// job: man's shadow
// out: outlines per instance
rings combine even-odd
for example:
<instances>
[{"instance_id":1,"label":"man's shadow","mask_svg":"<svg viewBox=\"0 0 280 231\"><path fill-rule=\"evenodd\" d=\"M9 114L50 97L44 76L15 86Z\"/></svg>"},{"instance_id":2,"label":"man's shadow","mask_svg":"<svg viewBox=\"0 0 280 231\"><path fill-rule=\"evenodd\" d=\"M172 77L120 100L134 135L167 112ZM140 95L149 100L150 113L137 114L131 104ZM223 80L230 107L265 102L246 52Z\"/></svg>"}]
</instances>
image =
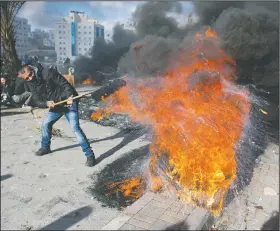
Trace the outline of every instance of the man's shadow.
<instances>
[{"instance_id":1,"label":"man's shadow","mask_svg":"<svg viewBox=\"0 0 280 231\"><path fill-rule=\"evenodd\" d=\"M262 230L279 230L279 212L274 212L271 217L268 221L264 223L261 229Z\"/></svg>"},{"instance_id":2,"label":"man's shadow","mask_svg":"<svg viewBox=\"0 0 280 231\"><path fill-rule=\"evenodd\" d=\"M123 138L123 140L117 145L101 155L96 159L97 164L109 157L122 148L133 141L146 134L147 130L142 128L137 128L135 129L123 130L112 136L107 137L102 139L94 140L90 140L89 142L90 144L108 140L111 140L124 137ZM74 144L76 145L70 145L68 146L55 149L52 151L55 152L65 150L81 146L78 144Z\"/></svg>"},{"instance_id":3,"label":"man's shadow","mask_svg":"<svg viewBox=\"0 0 280 231\"><path fill-rule=\"evenodd\" d=\"M75 224L79 222L90 215L92 213L93 209L89 206L84 206L69 213L61 217L55 221L40 229L41 230L65 230L71 227Z\"/></svg>"}]
</instances>

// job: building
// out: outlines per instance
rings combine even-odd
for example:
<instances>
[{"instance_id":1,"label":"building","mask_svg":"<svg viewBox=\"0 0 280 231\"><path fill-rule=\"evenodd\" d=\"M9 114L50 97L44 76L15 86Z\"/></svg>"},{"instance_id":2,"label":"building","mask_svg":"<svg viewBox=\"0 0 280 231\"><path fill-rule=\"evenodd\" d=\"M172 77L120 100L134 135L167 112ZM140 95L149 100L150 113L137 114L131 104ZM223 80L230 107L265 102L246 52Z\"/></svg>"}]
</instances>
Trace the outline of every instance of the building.
<instances>
[{"instance_id":1,"label":"building","mask_svg":"<svg viewBox=\"0 0 280 231\"><path fill-rule=\"evenodd\" d=\"M55 31L54 30L50 30L49 33L49 39L54 46L55 43Z\"/></svg>"},{"instance_id":2,"label":"building","mask_svg":"<svg viewBox=\"0 0 280 231\"><path fill-rule=\"evenodd\" d=\"M104 26L100 25L95 19L89 19L87 14L83 12L71 11L68 16L59 21L55 25L55 48L57 55L57 62L63 62L68 56L72 60L81 55L89 56L90 50L94 44L94 40L98 38L104 38Z\"/></svg>"},{"instance_id":3,"label":"building","mask_svg":"<svg viewBox=\"0 0 280 231\"><path fill-rule=\"evenodd\" d=\"M29 39L31 35L31 27L28 23L28 20L23 18L15 18L14 22L15 30L16 46L16 50L19 58L23 60L24 56L27 52L28 51L32 49L32 47L29 41Z\"/></svg>"},{"instance_id":4,"label":"building","mask_svg":"<svg viewBox=\"0 0 280 231\"><path fill-rule=\"evenodd\" d=\"M53 48L54 46L54 42L49 38L43 38L43 46L45 47L49 47Z\"/></svg>"}]
</instances>

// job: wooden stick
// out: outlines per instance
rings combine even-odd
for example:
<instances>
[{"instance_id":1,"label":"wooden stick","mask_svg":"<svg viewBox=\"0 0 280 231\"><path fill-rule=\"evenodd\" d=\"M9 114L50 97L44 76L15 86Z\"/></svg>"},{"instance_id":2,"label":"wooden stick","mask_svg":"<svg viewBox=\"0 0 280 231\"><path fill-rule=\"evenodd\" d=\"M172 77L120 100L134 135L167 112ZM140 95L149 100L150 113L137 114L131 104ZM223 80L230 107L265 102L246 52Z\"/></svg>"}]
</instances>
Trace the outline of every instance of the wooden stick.
<instances>
[{"instance_id":1,"label":"wooden stick","mask_svg":"<svg viewBox=\"0 0 280 231\"><path fill-rule=\"evenodd\" d=\"M96 91L92 91L90 92L86 92L88 93L81 94L70 99L74 100L79 98L83 98L82 97L90 94ZM54 106L62 104L67 102L69 99L65 99L65 100L60 101L56 103L54 103Z\"/></svg>"}]
</instances>

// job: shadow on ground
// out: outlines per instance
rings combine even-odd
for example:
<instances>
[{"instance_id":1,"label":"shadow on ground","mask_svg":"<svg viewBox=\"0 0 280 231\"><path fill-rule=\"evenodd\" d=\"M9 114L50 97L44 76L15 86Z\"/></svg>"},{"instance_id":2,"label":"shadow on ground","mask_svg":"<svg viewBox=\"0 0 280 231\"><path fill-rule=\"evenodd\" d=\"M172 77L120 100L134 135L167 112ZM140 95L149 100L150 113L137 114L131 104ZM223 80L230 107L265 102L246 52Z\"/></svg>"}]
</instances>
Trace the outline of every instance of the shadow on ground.
<instances>
[{"instance_id":1,"label":"shadow on ground","mask_svg":"<svg viewBox=\"0 0 280 231\"><path fill-rule=\"evenodd\" d=\"M4 174L6 175L1 175L1 181L3 181L7 179L12 177L14 175L10 174Z\"/></svg>"},{"instance_id":2,"label":"shadow on ground","mask_svg":"<svg viewBox=\"0 0 280 231\"><path fill-rule=\"evenodd\" d=\"M25 111L16 111L18 112L12 111L6 111L2 112L1 110L1 117L13 115L24 114L31 113L28 111L23 112Z\"/></svg>"},{"instance_id":3,"label":"shadow on ground","mask_svg":"<svg viewBox=\"0 0 280 231\"><path fill-rule=\"evenodd\" d=\"M123 138L123 140L117 145L111 149L104 153L99 156L96 160L97 163L99 163L103 160L109 157L122 148L131 142L137 139L146 133L146 130L144 129L133 129L135 130L127 131L125 130L118 133L112 136L107 137L102 139L97 140L93 140L89 141L90 144L108 140L111 140L124 137ZM78 144L74 144L76 145L72 145L59 148L53 150L52 152L56 152L73 148L81 146Z\"/></svg>"},{"instance_id":4,"label":"shadow on ground","mask_svg":"<svg viewBox=\"0 0 280 231\"><path fill-rule=\"evenodd\" d=\"M182 222L179 222L173 225L171 225L164 229L165 230L189 230L189 226L188 225L185 221L180 221Z\"/></svg>"},{"instance_id":5,"label":"shadow on ground","mask_svg":"<svg viewBox=\"0 0 280 231\"><path fill-rule=\"evenodd\" d=\"M279 230L279 212L274 212L274 213L270 219L266 222L263 225L261 229L262 230Z\"/></svg>"},{"instance_id":6,"label":"shadow on ground","mask_svg":"<svg viewBox=\"0 0 280 231\"><path fill-rule=\"evenodd\" d=\"M108 187L108 183L119 182L134 177L142 176L144 171L147 166L148 161L150 156L149 153L149 144L142 147L131 151L125 154L120 158L108 165L100 172L92 176L93 186L88 189L91 194L104 204L109 207L120 208L130 205L137 200L137 197L129 195L134 195L140 192L144 193L146 186L146 182L142 181L138 189L135 189L135 193L132 189L132 193L126 196L121 192L117 191L118 187Z\"/></svg>"},{"instance_id":7,"label":"shadow on ground","mask_svg":"<svg viewBox=\"0 0 280 231\"><path fill-rule=\"evenodd\" d=\"M89 206L85 206L81 208L80 208L69 213L60 218L46 226L40 229L41 230L65 230L77 223L83 219L89 216L92 212L92 208Z\"/></svg>"}]
</instances>

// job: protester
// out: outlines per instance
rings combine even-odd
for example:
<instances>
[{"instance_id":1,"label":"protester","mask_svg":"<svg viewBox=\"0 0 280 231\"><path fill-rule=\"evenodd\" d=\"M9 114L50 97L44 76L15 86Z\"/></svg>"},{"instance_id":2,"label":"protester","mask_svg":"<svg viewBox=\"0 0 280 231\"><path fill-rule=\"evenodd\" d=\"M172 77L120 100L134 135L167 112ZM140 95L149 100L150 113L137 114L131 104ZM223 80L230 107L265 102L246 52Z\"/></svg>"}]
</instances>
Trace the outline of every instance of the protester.
<instances>
[{"instance_id":1,"label":"protester","mask_svg":"<svg viewBox=\"0 0 280 231\"><path fill-rule=\"evenodd\" d=\"M71 66L68 70L68 75L63 75L66 80L74 87L74 81L75 83L73 72L74 74L74 68L72 67Z\"/></svg>"},{"instance_id":2,"label":"protester","mask_svg":"<svg viewBox=\"0 0 280 231\"><path fill-rule=\"evenodd\" d=\"M43 78L43 72L44 68L42 64L39 61L39 60L38 56L30 56L28 59L27 63L25 64L33 66L37 68L37 77L39 78Z\"/></svg>"},{"instance_id":3,"label":"protester","mask_svg":"<svg viewBox=\"0 0 280 231\"><path fill-rule=\"evenodd\" d=\"M28 91L27 90L25 83L22 79L17 78L15 82L15 86L14 93L12 96L13 101L17 104L22 105L22 108L31 108L32 106L32 93Z\"/></svg>"},{"instance_id":4,"label":"protester","mask_svg":"<svg viewBox=\"0 0 280 231\"><path fill-rule=\"evenodd\" d=\"M14 90L15 87L13 83L9 80L8 76L4 74L4 75L1 76L1 103L8 106L9 105L13 105L12 98L12 97Z\"/></svg>"},{"instance_id":5,"label":"protester","mask_svg":"<svg viewBox=\"0 0 280 231\"><path fill-rule=\"evenodd\" d=\"M42 136L41 147L36 153L36 155L41 156L47 154L51 152L50 146L51 144L52 128L55 122L58 121L64 114L67 119L84 153L87 158L86 165L89 166L95 166L95 156L85 135L81 128L80 128L78 112L78 101L74 101L70 98L78 95L76 91L72 85L54 68L49 68L47 76L46 81L36 76L36 72L33 67L28 65L24 65L22 69L18 73L18 77L24 80L30 92L32 92L34 101L38 107L43 108L49 107L50 109L47 115L47 118L43 121L42 128ZM55 106L54 102L65 100L68 99L67 103L63 105L59 105Z\"/></svg>"},{"instance_id":6,"label":"protester","mask_svg":"<svg viewBox=\"0 0 280 231\"><path fill-rule=\"evenodd\" d=\"M2 85L1 96L3 91L3 99L2 103L5 105L16 106L22 106L22 108L31 108L30 104L31 104L32 97L32 93L31 92L27 92L25 88L24 81L20 79L16 79L14 83L10 82L10 81L7 75L1 77L1 87ZM1 98L2 100L2 95Z\"/></svg>"}]
</instances>

